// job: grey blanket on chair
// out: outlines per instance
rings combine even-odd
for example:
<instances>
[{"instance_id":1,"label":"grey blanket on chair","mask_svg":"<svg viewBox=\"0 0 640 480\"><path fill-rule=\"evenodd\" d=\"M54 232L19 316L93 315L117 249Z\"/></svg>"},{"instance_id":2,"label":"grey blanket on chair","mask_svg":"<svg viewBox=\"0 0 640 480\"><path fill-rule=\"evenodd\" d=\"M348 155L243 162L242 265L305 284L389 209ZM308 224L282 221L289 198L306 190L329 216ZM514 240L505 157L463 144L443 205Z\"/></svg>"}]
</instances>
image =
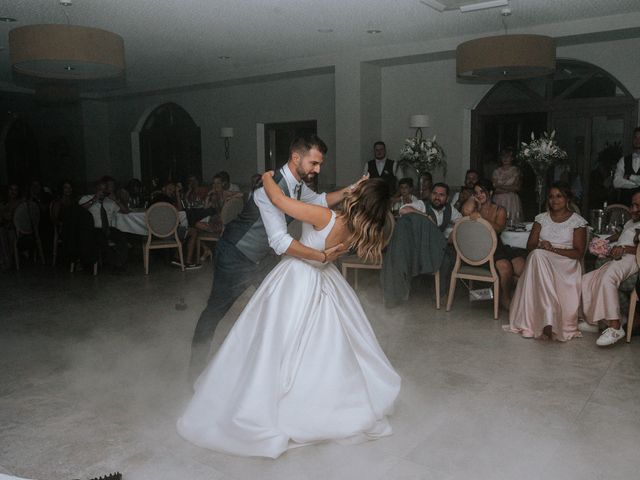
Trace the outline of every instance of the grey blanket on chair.
<instances>
[{"instance_id":1,"label":"grey blanket on chair","mask_svg":"<svg viewBox=\"0 0 640 480\"><path fill-rule=\"evenodd\" d=\"M417 214L409 214L401 217L397 220L393 235L384 255L382 273L384 303L386 307L392 307L409 298L411 279L416 275L433 273L439 270L443 259L447 242L443 234L434 223L425 216Z\"/></svg>"}]
</instances>

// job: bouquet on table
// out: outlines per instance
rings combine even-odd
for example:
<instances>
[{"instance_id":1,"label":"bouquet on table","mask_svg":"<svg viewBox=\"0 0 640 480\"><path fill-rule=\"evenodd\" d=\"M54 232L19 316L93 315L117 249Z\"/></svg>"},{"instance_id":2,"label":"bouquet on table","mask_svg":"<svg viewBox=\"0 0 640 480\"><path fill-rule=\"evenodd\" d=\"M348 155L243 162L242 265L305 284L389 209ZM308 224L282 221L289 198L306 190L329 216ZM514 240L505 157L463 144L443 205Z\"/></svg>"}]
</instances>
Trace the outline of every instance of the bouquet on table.
<instances>
[{"instance_id":1,"label":"bouquet on table","mask_svg":"<svg viewBox=\"0 0 640 480\"><path fill-rule=\"evenodd\" d=\"M589 245L589 252L599 258L605 258L609 253L611 247L607 238L594 237L591 241Z\"/></svg>"},{"instance_id":2,"label":"bouquet on table","mask_svg":"<svg viewBox=\"0 0 640 480\"><path fill-rule=\"evenodd\" d=\"M407 138L404 143L400 151L400 162L411 165L417 171L419 175L426 172L431 172L438 168L442 168L445 176L447 167L444 150L436 141L435 135L432 139L427 139L420 137Z\"/></svg>"}]
</instances>

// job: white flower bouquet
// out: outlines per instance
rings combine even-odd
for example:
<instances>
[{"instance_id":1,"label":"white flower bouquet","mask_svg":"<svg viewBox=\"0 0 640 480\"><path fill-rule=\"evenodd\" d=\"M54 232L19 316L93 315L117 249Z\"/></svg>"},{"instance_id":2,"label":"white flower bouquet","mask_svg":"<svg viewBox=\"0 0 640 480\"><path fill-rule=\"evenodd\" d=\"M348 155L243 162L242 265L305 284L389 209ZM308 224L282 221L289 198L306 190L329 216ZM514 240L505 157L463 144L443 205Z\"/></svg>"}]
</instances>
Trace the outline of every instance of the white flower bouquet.
<instances>
[{"instance_id":1,"label":"white flower bouquet","mask_svg":"<svg viewBox=\"0 0 640 480\"><path fill-rule=\"evenodd\" d=\"M537 176L544 176L549 168L553 165L567 160L567 153L559 147L555 139L555 130L550 135L545 131L540 138L536 139L533 131L531 134L531 142L527 144L524 141L521 145L521 149L518 155L518 159L529 164Z\"/></svg>"},{"instance_id":2,"label":"white flower bouquet","mask_svg":"<svg viewBox=\"0 0 640 480\"><path fill-rule=\"evenodd\" d=\"M400 156L399 160L404 163L411 165L419 174L426 172L431 172L438 168L442 168L445 176L447 166L445 158L446 156L442 147L436 141L435 135L432 139L416 138L407 138L400 151Z\"/></svg>"}]
</instances>

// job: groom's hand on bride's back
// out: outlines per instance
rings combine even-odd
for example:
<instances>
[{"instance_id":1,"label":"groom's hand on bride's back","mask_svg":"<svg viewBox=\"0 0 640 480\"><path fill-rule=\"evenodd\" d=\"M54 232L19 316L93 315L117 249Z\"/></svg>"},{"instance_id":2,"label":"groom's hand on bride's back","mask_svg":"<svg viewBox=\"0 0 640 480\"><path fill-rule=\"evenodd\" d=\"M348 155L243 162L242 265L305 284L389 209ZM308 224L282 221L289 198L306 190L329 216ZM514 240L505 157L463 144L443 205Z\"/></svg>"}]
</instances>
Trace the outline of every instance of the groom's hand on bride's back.
<instances>
[{"instance_id":1,"label":"groom's hand on bride's back","mask_svg":"<svg viewBox=\"0 0 640 480\"><path fill-rule=\"evenodd\" d=\"M325 250L324 251L326 258L327 263L335 261L338 257L348 251L348 247L347 247L341 243Z\"/></svg>"}]
</instances>

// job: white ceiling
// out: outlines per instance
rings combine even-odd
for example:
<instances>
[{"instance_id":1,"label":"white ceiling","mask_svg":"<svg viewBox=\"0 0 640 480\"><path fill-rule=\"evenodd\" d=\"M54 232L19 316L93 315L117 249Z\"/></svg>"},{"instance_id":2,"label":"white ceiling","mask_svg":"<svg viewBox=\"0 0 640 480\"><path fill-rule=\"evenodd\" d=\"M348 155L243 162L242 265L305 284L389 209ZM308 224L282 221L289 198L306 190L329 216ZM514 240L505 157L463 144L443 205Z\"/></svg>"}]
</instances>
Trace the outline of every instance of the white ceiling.
<instances>
[{"instance_id":1,"label":"white ceiling","mask_svg":"<svg viewBox=\"0 0 640 480\"><path fill-rule=\"evenodd\" d=\"M127 68L127 85L131 90L150 89L200 83L216 78L246 75L263 65L368 48L433 41L438 39L482 34L501 30L500 8L470 13L456 11L438 12L416 0L225 0L73 0L73 7L61 7L58 0L4 0L0 5L0 16L17 17L17 23L0 23L0 73L0 82L12 83L8 49L8 31L18 26L40 23L66 23L65 11L71 23L103 28L119 34L124 38ZM512 15L508 20L509 28L514 30L545 24L564 22L640 12L640 0L511 0ZM383 31L376 35L366 34L369 28ZM332 29L332 33L320 33L317 29ZM218 59L222 55L231 56L228 60Z\"/></svg>"}]
</instances>

